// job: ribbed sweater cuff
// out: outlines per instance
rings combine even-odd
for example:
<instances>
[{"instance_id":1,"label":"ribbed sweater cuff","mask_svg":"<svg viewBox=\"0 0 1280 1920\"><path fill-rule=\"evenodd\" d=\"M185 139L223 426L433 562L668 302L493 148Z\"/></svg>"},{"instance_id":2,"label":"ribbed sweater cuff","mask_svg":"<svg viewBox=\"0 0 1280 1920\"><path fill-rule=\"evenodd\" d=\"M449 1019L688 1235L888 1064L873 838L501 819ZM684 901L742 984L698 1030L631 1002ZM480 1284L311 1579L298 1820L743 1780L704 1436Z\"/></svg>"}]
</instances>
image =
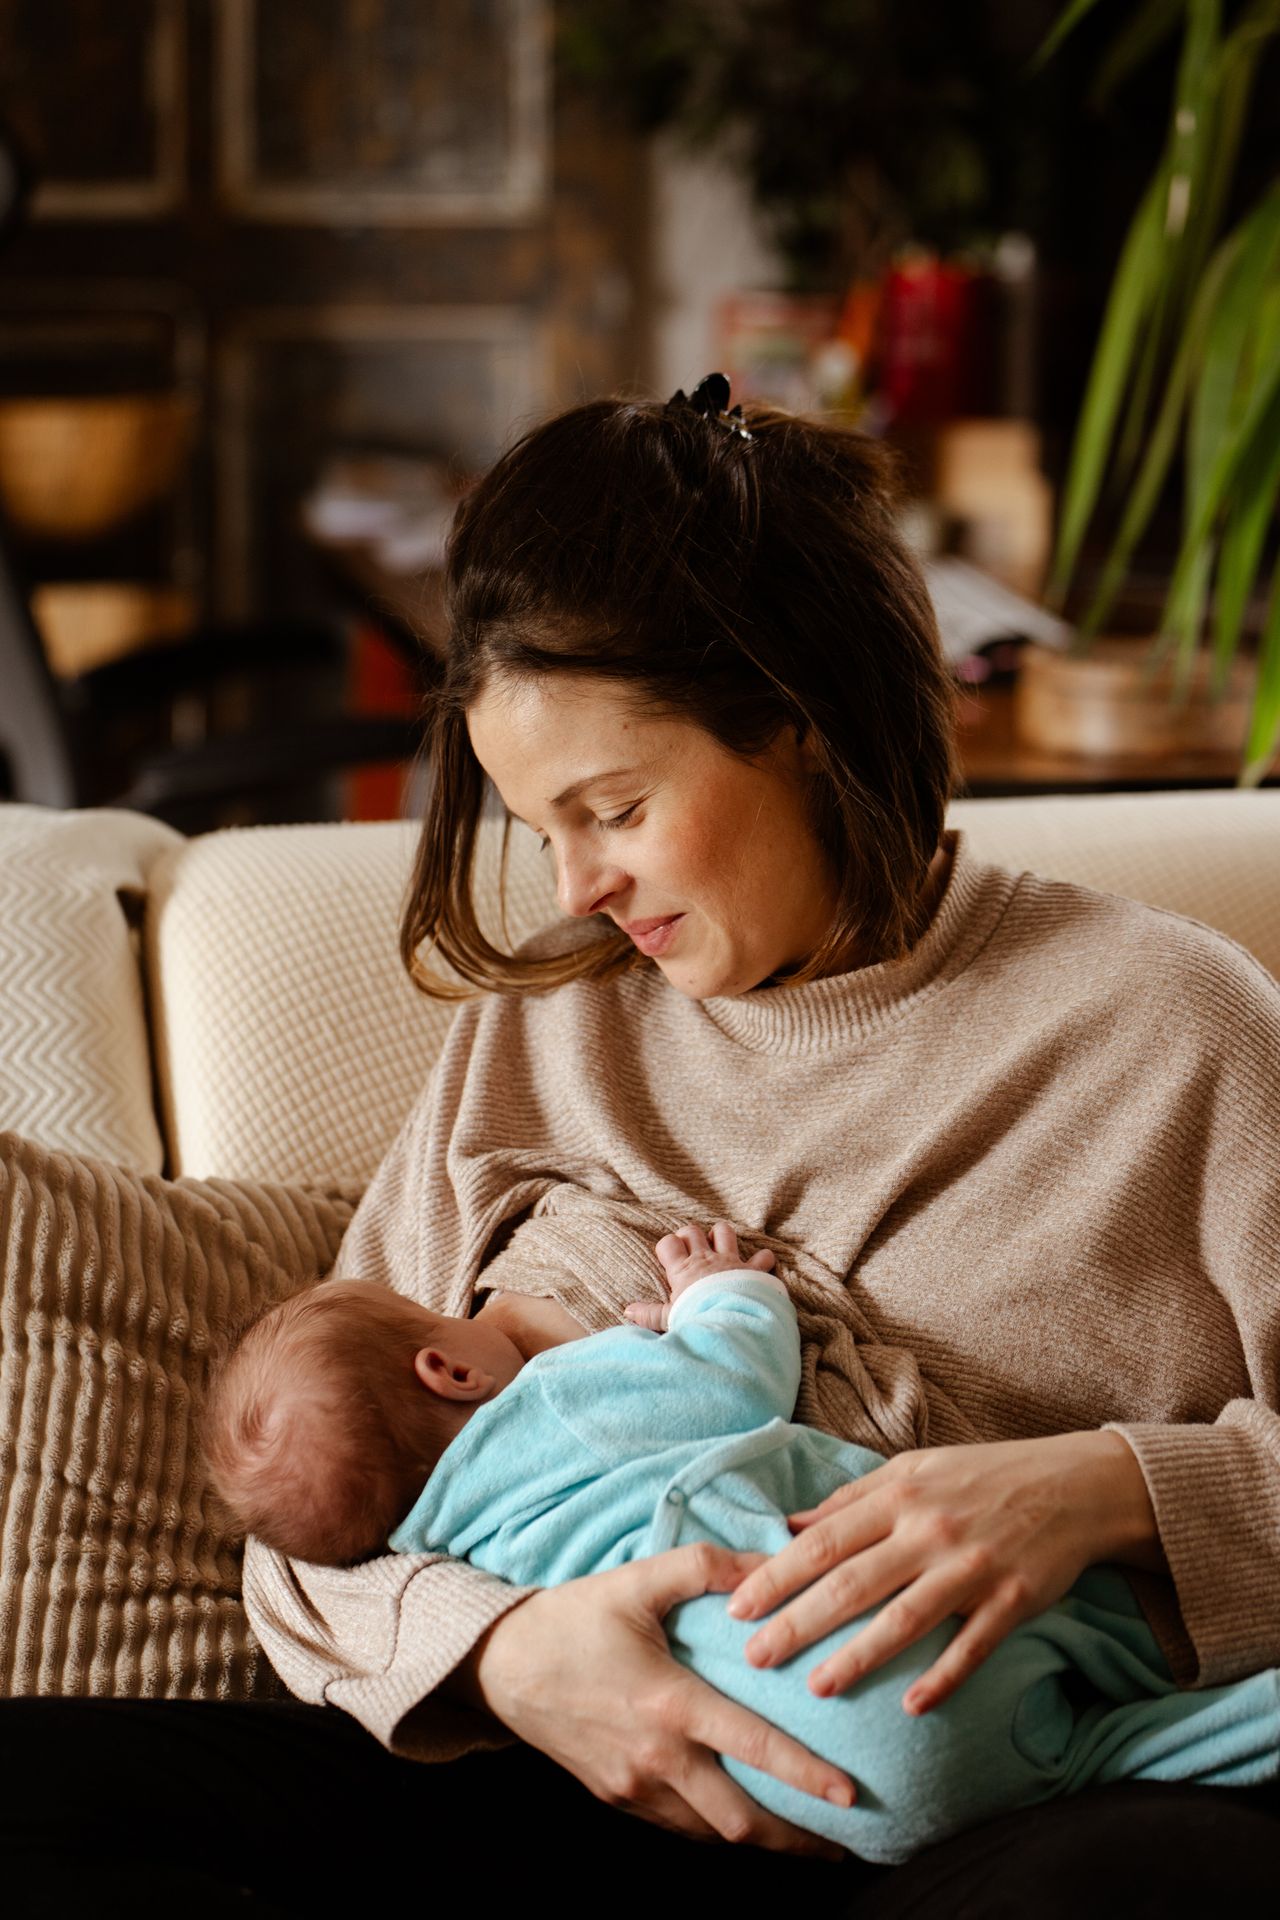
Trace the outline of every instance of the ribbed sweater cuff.
<instances>
[{"instance_id":1,"label":"ribbed sweater cuff","mask_svg":"<svg viewBox=\"0 0 1280 1920\"><path fill-rule=\"evenodd\" d=\"M1193 1659L1192 1671L1186 1671L1186 1648L1164 1647L1180 1684L1217 1685L1280 1663L1280 1502L1275 1463L1257 1437L1236 1426L1112 1423L1106 1429L1123 1434L1142 1468Z\"/></svg>"},{"instance_id":2,"label":"ribbed sweater cuff","mask_svg":"<svg viewBox=\"0 0 1280 1920\"><path fill-rule=\"evenodd\" d=\"M396 1647L390 1664L382 1675L333 1681L325 1690L326 1701L353 1713L390 1750L423 1762L444 1762L472 1751L504 1746L514 1738L505 1727L480 1712L436 1696L436 1691L475 1646L484 1633L532 1591L499 1581L452 1561L432 1561L415 1574L402 1596Z\"/></svg>"},{"instance_id":3,"label":"ribbed sweater cuff","mask_svg":"<svg viewBox=\"0 0 1280 1920\"><path fill-rule=\"evenodd\" d=\"M245 1557L244 1597L252 1627L284 1684L301 1700L343 1708L386 1746L420 1760L441 1761L473 1750L507 1744L512 1736L489 1717L448 1700L431 1697L488 1629L530 1592L460 1562L389 1554L353 1568L333 1569L291 1561L251 1539Z\"/></svg>"}]
</instances>

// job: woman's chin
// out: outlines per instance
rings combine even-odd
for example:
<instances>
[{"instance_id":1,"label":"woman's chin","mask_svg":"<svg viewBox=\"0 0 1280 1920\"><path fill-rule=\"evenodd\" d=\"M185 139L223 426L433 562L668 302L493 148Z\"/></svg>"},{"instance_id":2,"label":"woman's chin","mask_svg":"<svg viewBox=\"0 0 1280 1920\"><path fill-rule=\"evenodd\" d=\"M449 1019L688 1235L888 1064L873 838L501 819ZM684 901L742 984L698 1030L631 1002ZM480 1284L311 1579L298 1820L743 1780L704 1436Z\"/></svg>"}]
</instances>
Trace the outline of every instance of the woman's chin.
<instances>
[{"instance_id":1,"label":"woman's chin","mask_svg":"<svg viewBox=\"0 0 1280 1920\"><path fill-rule=\"evenodd\" d=\"M751 982L741 983L742 968L735 969L728 962L720 965L700 963L691 956L672 956L668 959L657 958L654 963L672 988L686 997L696 1000L735 995L747 990Z\"/></svg>"}]
</instances>

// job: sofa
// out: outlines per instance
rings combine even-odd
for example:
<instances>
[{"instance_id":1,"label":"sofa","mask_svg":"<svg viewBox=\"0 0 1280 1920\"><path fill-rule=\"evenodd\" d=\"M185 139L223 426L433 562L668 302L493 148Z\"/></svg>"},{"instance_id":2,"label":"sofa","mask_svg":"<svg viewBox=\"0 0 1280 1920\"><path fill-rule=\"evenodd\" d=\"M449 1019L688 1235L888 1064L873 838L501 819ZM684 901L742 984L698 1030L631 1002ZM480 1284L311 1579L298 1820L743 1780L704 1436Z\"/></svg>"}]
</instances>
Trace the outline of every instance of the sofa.
<instances>
[{"instance_id":1,"label":"sofa","mask_svg":"<svg viewBox=\"0 0 1280 1920\"><path fill-rule=\"evenodd\" d=\"M397 928L416 841L412 823L242 828L190 839L143 815L0 806L0 1130L5 1135L0 1230L7 1249L0 1331L0 1691L253 1697L279 1688L245 1624L237 1593L238 1552L199 1469L198 1418L204 1382L234 1320L324 1272L359 1195L427 1077L451 1012L413 990L398 959ZM1280 975L1280 791L960 801L951 816L983 858L1132 896L1216 926ZM481 828L481 889L493 934L516 944L555 914L551 866L525 828L512 830L503 916L498 907L503 828L495 814Z\"/></svg>"}]
</instances>

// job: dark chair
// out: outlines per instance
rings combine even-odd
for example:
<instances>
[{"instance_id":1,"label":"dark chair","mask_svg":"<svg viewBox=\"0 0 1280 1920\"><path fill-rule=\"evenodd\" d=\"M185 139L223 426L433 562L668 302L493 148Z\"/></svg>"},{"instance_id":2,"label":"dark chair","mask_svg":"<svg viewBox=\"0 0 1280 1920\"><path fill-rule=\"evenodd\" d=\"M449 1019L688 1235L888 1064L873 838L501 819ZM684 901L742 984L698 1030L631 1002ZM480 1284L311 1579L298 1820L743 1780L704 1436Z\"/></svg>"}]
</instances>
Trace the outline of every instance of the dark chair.
<instances>
[{"instance_id":1,"label":"dark chair","mask_svg":"<svg viewBox=\"0 0 1280 1920\"><path fill-rule=\"evenodd\" d=\"M250 623L204 629L63 681L53 675L6 544L0 537L0 789L10 799L60 807L113 805L150 813L189 833L225 823L230 809L264 802L278 820L282 795L314 794L318 780L342 768L414 759L421 741L421 723L401 717L333 713L333 690L345 667L345 639L340 625L321 621ZM218 690L233 682L250 688L260 716L248 725L179 745L166 736L176 703L195 696L207 710L216 707ZM301 816L314 815L314 800L302 801Z\"/></svg>"}]
</instances>

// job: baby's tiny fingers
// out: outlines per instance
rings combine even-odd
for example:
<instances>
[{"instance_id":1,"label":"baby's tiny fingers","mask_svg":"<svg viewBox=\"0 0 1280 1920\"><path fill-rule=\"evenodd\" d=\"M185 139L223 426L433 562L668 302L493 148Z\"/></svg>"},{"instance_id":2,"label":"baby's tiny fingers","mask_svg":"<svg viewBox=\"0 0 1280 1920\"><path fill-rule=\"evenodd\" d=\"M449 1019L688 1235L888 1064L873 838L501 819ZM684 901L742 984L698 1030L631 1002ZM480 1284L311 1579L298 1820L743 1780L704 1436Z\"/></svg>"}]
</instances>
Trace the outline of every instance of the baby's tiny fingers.
<instances>
[{"instance_id":1,"label":"baby's tiny fingers","mask_svg":"<svg viewBox=\"0 0 1280 1920\"><path fill-rule=\"evenodd\" d=\"M651 1302L634 1302L628 1304L624 1310L625 1317L631 1322L656 1332L663 1332L667 1330L668 1324L669 1309L657 1303Z\"/></svg>"},{"instance_id":2,"label":"baby's tiny fingers","mask_svg":"<svg viewBox=\"0 0 1280 1920\"><path fill-rule=\"evenodd\" d=\"M732 1224L725 1220L718 1220L713 1223L711 1230L711 1245L716 1253L734 1259L739 1257L737 1234Z\"/></svg>"},{"instance_id":3,"label":"baby's tiny fingers","mask_svg":"<svg viewBox=\"0 0 1280 1920\"><path fill-rule=\"evenodd\" d=\"M763 1271L772 1271L776 1265L775 1255L770 1250L762 1250L751 1256L747 1263L747 1267Z\"/></svg>"},{"instance_id":4,"label":"baby's tiny fingers","mask_svg":"<svg viewBox=\"0 0 1280 1920\"><path fill-rule=\"evenodd\" d=\"M657 1242L655 1248L655 1256L664 1267L674 1265L688 1257L688 1249L679 1233L671 1233L666 1235Z\"/></svg>"}]
</instances>

